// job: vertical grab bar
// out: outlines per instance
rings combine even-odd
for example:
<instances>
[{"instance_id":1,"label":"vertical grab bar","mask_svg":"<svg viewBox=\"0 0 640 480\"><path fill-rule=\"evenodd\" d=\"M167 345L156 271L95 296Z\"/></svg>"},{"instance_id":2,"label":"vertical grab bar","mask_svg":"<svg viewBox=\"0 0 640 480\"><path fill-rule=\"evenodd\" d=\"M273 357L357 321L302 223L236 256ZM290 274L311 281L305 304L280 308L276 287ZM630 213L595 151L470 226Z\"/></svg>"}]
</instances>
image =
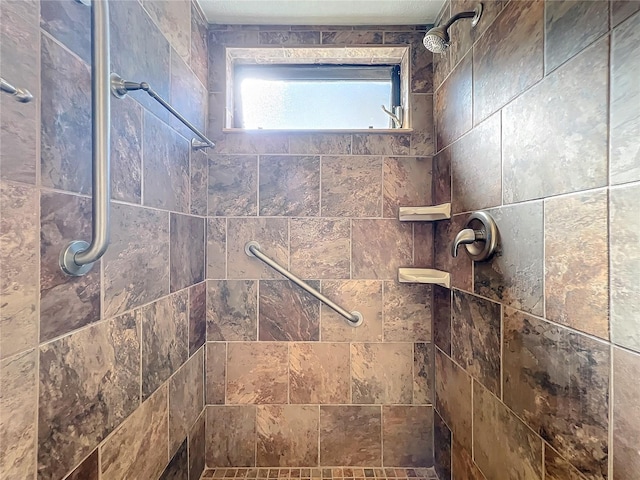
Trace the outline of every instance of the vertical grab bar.
<instances>
[{"instance_id":1,"label":"vertical grab bar","mask_svg":"<svg viewBox=\"0 0 640 480\"><path fill-rule=\"evenodd\" d=\"M110 54L109 15L108 0L91 0L92 58L92 239L90 244L83 240L71 241L60 253L60 266L64 273L71 276L83 276L91 269L93 265L106 251L109 243L110 209L110 68Z\"/></svg>"}]
</instances>

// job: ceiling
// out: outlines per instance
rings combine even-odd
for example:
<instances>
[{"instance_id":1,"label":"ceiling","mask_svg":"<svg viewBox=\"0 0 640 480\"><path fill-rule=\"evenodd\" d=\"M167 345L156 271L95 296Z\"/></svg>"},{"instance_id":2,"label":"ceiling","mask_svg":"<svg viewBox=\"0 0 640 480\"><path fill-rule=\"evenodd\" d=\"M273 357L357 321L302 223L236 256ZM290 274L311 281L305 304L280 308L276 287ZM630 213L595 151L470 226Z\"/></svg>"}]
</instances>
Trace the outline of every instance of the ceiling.
<instances>
[{"instance_id":1,"label":"ceiling","mask_svg":"<svg viewBox=\"0 0 640 480\"><path fill-rule=\"evenodd\" d=\"M198 0L209 22L215 24L297 25L421 25L433 23L445 0L265 0Z\"/></svg>"}]
</instances>

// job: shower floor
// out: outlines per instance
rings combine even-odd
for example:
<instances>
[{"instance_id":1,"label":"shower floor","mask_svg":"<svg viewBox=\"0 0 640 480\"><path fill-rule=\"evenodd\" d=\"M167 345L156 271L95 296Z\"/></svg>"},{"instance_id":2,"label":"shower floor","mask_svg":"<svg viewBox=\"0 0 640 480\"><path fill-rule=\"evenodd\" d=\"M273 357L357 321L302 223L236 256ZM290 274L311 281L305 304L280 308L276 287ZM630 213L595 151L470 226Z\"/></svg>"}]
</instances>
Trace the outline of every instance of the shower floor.
<instances>
[{"instance_id":1,"label":"shower floor","mask_svg":"<svg viewBox=\"0 0 640 480\"><path fill-rule=\"evenodd\" d=\"M363 467L334 467L332 468L253 468L249 469L243 468L228 468L206 469L201 476L201 480L220 479L261 479L265 480L282 479L317 480L439 480L433 468L380 468L373 467L369 468Z\"/></svg>"}]
</instances>

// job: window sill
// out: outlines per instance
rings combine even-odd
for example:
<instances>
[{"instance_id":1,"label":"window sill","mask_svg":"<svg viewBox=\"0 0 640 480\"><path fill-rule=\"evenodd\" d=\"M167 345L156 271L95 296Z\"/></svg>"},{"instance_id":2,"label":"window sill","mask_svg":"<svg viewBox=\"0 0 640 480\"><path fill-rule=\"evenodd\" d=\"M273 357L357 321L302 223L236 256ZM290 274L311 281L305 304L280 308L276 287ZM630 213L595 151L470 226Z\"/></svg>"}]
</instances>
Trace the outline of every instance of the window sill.
<instances>
[{"instance_id":1,"label":"window sill","mask_svg":"<svg viewBox=\"0 0 640 480\"><path fill-rule=\"evenodd\" d=\"M390 129L254 129L232 128L224 128L222 133L246 133L269 134L352 134L364 134L368 133L377 134L406 134L414 132L412 128Z\"/></svg>"}]
</instances>

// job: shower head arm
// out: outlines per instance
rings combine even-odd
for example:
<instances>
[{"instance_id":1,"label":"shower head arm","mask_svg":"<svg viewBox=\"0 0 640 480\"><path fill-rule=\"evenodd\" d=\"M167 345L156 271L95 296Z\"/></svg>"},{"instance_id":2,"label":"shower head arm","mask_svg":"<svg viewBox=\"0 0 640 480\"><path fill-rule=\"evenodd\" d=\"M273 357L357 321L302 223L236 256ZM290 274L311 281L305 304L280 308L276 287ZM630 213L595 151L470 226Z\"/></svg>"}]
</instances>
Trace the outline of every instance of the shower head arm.
<instances>
[{"instance_id":1,"label":"shower head arm","mask_svg":"<svg viewBox=\"0 0 640 480\"><path fill-rule=\"evenodd\" d=\"M461 19L468 18L473 18L477 16L477 11L468 11L464 12L460 12L451 17L443 26L447 30L452 24Z\"/></svg>"}]
</instances>

